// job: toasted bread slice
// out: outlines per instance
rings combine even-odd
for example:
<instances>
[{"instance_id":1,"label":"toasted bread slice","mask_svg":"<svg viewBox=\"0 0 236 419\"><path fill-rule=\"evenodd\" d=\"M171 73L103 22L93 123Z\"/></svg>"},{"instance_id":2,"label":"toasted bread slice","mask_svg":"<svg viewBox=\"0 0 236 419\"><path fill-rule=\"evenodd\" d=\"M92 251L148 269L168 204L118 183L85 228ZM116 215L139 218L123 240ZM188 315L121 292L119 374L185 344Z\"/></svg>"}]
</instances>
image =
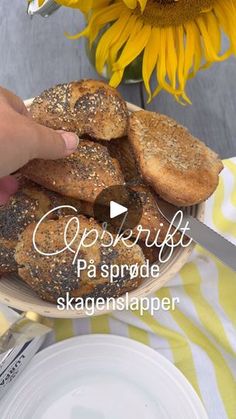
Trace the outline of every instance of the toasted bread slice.
<instances>
[{"instance_id":1,"label":"toasted bread slice","mask_svg":"<svg viewBox=\"0 0 236 419\"><path fill-rule=\"evenodd\" d=\"M132 114L130 118L129 133L129 139L132 145L141 173L143 177L163 199L177 206L189 206L200 203L208 198L215 190L218 184L219 178L219 174L223 168L223 165L216 153L204 145L204 143L193 137L188 130L169 117L152 112L144 111L140 111Z\"/></svg>"},{"instance_id":2,"label":"toasted bread slice","mask_svg":"<svg viewBox=\"0 0 236 419\"><path fill-rule=\"evenodd\" d=\"M98 298L117 297L140 286L141 280L139 277L131 279L130 275L126 272L124 276L119 276L111 282L110 277L106 278L101 275L101 267L104 263L108 266L125 264L130 265L134 264L141 265L144 261L144 256L141 248L137 245L129 249L120 241L115 247L109 246L110 241L110 237L104 238L101 243L101 235L103 231L100 225L92 219L88 219L79 215L79 233L77 230L77 223L70 222L67 232L67 239L69 243L76 237L71 246L72 250L76 251L85 229L90 230L90 239L91 247L81 245L78 258L82 259L91 265L91 260L93 260L93 266L96 266L96 277L92 277L85 268L78 277L77 263L73 264L75 254L68 250L53 256L44 256L37 252L32 246L32 237L35 227L34 223L27 227L23 233L16 249L16 260L19 266L18 272L22 279L43 299L56 304L57 298L65 296L68 291L71 297L89 297ZM37 247L41 252L48 253L54 252L65 247L64 234L65 228L71 218L70 216L60 217L60 220L47 221L41 224L37 233L36 238ZM98 232L99 236L95 243L96 232L94 234L94 229ZM106 247L102 246L102 243L106 243ZM85 245L88 245L88 238Z\"/></svg>"},{"instance_id":3,"label":"toasted bread slice","mask_svg":"<svg viewBox=\"0 0 236 419\"><path fill-rule=\"evenodd\" d=\"M124 183L124 179L118 161L111 157L106 147L98 143L85 139L80 141L77 152L66 158L53 161L39 160L30 161L22 170L23 175L45 187L63 195L89 202L94 202L98 194L105 188L115 185Z\"/></svg>"},{"instance_id":4,"label":"toasted bread slice","mask_svg":"<svg viewBox=\"0 0 236 419\"><path fill-rule=\"evenodd\" d=\"M127 134L128 112L126 104L118 92L102 81L92 80L82 80L56 86L44 91L41 95L34 99L31 109L31 113L34 119L39 123L53 129L75 132L80 136L87 135L93 138L107 140L121 137Z\"/></svg>"}]
</instances>

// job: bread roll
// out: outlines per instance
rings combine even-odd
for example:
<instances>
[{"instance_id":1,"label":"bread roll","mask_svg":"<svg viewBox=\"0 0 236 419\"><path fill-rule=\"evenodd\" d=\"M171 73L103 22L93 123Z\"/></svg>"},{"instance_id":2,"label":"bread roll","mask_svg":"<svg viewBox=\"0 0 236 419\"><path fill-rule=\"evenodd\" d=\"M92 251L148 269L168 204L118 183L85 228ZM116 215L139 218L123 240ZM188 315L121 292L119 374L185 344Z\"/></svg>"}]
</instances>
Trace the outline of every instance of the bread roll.
<instances>
[{"instance_id":1,"label":"bread roll","mask_svg":"<svg viewBox=\"0 0 236 419\"><path fill-rule=\"evenodd\" d=\"M24 175L42 186L66 196L93 203L100 192L107 187L119 184L124 184L124 178L117 160L111 157L108 151L107 147L89 140L80 140L77 152L64 159L45 161L47 160L34 160L28 163L22 170L23 175Z\"/></svg>"},{"instance_id":2,"label":"bread roll","mask_svg":"<svg viewBox=\"0 0 236 419\"><path fill-rule=\"evenodd\" d=\"M21 179L19 189L14 196L9 199L8 203L0 207L0 275L17 271L17 265L14 258L15 248L19 239L19 237L26 227L33 222L38 221L50 210L63 205L70 205L75 207L80 213L81 207L80 202L66 198L55 193L47 190L25 179ZM62 209L50 215L51 218L55 218L67 214L73 213L73 211L67 208L68 209Z\"/></svg>"},{"instance_id":3,"label":"bread roll","mask_svg":"<svg viewBox=\"0 0 236 419\"><path fill-rule=\"evenodd\" d=\"M57 130L62 130L76 132L79 136L86 135L96 139L108 140L121 137L127 134L128 112L126 104L118 92L102 81L92 80L82 80L73 82L66 84L61 84L44 91L41 95L34 99L31 109L31 113L33 117L38 123Z\"/></svg>"},{"instance_id":4,"label":"bread roll","mask_svg":"<svg viewBox=\"0 0 236 419\"><path fill-rule=\"evenodd\" d=\"M91 259L96 267L96 278L89 277L87 269L83 271L79 278L77 274L77 264L73 265L74 253L67 250L54 256L43 256L34 249L32 245L32 236L36 225L34 223L29 225L22 234L16 249L16 260L19 266L18 272L21 278L44 300L55 303L59 297L64 297L68 291L71 297L91 297L95 298L102 297L117 297L140 286L141 278L131 279L127 273L122 277L120 276L111 283L109 278L102 277L101 272L101 265L105 263L106 265L136 264L141 265L144 261L144 257L141 249L137 244L129 250L121 241L114 248L109 245L111 239L105 238L101 241L102 227L95 221L79 215L79 233L71 247L75 252L77 248L85 229L96 229L99 234L98 240L90 247L81 246L79 253L78 258L84 260L91 265ZM64 237L63 233L68 222L71 218L70 216L62 217L58 220L50 220L41 224L36 236L36 243L39 250L45 253L52 253L65 247ZM67 241L70 242L75 236L78 226L74 223L70 223L67 232ZM90 243L94 242L95 234L90 237ZM102 242L109 246L107 247L102 247Z\"/></svg>"}]
</instances>

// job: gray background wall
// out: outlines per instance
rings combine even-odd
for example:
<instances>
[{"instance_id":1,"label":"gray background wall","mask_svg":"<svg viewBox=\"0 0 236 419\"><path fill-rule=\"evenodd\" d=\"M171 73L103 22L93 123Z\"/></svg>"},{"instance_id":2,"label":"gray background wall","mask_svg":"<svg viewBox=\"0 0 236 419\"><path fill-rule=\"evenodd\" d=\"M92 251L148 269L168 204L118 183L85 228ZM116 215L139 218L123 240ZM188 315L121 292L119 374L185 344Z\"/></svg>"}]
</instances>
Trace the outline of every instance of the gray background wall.
<instances>
[{"instance_id":1,"label":"gray background wall","mask_svg":"<svg viewBox=\"0 0 236 419\"><path fill-rule=\"evenodd\" d=\"M83 19L78 11L62 8L48 19L44 19L38 16L31 19L26 15L26 0L0 0L0 84L13 91L25 99L38 94L43 90L57 83L88 77L98 77L90 65L84 52L83 41L69 41L63 34L65 30L75 34L83 25ZM141 84L137 85L122 86L120 90L126 99L138 105L143 105L149 109L170 115L188 127L192 133L202 139L223 157L236 156L236 60L234 57L219 65L214 65L211 69L201 73L193 80L189 81L188 92L194 105L184 107L176 103L167 93L163 92L147 107L145 101L145 94Z\"/></svg>"}]
</instances>

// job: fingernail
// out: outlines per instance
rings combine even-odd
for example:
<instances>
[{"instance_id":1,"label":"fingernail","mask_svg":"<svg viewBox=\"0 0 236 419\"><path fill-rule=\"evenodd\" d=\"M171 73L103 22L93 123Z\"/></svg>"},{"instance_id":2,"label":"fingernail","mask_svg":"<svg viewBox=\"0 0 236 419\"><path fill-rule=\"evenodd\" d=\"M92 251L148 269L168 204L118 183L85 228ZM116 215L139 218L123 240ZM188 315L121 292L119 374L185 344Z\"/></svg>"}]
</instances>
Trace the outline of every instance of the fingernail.
<instances>
[{"instance_id":1,"label":"fingernail","mask_svg":"<svg viewBox=\"0 0 236 419\"><path fill-rule=\"evenodd\" d=\"M79 138L75 133L67 132L66 132L61 133L61 134L64 140L66 146L66 150L70 153L71 153L77 149L79 142Z\"/></svg>"}]
</instances>

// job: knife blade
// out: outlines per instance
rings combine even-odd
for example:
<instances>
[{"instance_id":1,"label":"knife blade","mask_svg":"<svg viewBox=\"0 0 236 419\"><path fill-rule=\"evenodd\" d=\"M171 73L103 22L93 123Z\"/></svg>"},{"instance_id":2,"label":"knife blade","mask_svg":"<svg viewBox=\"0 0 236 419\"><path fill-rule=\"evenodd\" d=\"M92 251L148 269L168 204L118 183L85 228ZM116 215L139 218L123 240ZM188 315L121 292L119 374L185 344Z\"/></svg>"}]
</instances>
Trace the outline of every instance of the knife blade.
<instances>
[{"instance_id":1,"label":"knife blade","mask_svg":"<svg viewBox=\"0 0 236 419\"><path fill-rule=\"evenodd\" d=\"M189 238L191 238L194 242L199 244L214 255L226 265L232 269L232 270L236 271L236 246L232 243L223 237L218 233L193 216L185 212L182 208L178 208L173 205L166 202L162 200L158 200L157 205L160 212L168 222L172 223L176 228L183 229L188 222L188 231L185 230L185 235ZM180 226L179 220L175 218L176 214L180 209L184 215Z\"/></svg>"}]
</instances>

